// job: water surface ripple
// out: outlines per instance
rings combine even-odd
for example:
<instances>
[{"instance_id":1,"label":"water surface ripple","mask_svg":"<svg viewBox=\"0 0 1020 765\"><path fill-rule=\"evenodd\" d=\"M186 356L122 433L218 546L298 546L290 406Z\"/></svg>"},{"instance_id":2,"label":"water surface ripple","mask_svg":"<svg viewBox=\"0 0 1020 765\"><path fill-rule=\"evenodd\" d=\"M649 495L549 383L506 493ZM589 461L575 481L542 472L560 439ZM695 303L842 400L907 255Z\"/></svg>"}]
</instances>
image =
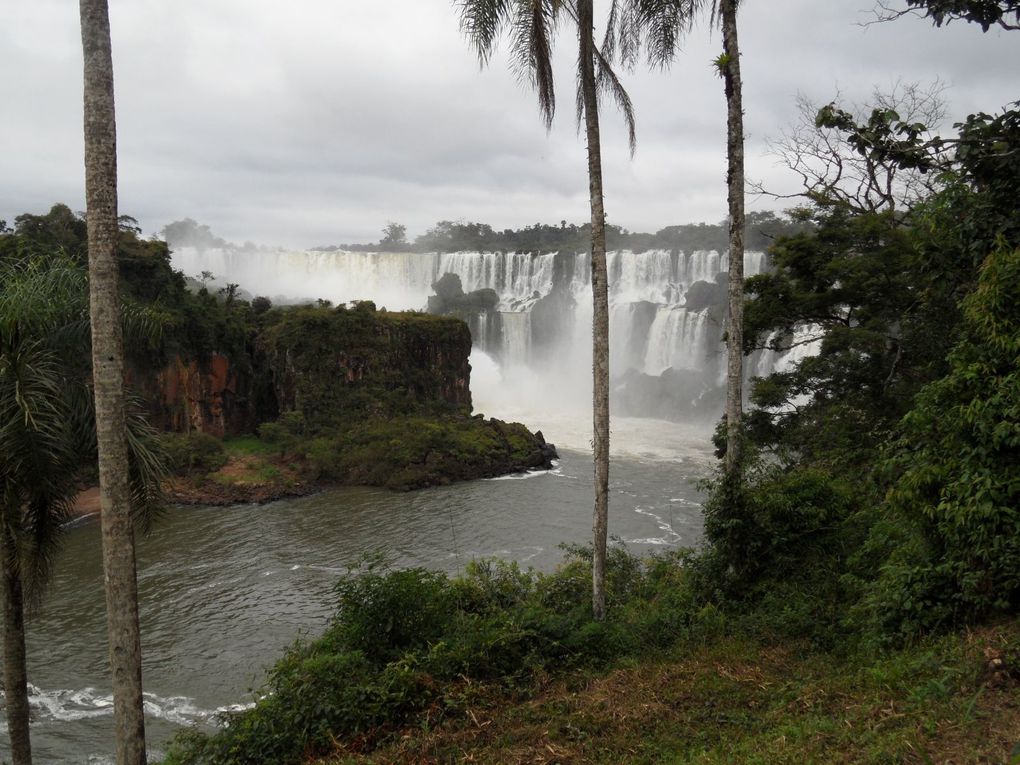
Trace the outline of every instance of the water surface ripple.
<instances>
[{"instance_id":1,"label":"water surface ripple","mask_svg":"<svg viewBox=\"0 0 1020 765\"><path fill-rule=\"evenodd\" d=\"M342 489L261 506L171 508L139 544L138 557L148 738L155 753L183 724L211 725L216 713L250 703L265 670L294 639L319 633L331 613L332 587L349 566L367 553L383 551L396 566L422 566L455 572L473 558L494 556L549 570L561 559L560 543L585 543L591 534L591 454L565 450L556 469L550 473L467 483L404 494L361 488ZM69 527L47 598L28 623L34 752L39 763L112 763L112 707L107 670L103 584L98 520L90 517ZM708 453L696 448L670 459L646 455L613 459L610 532L638 553L697 544L702 526L696 482L708 472ZM10 757L5 726L0 738L0 760Z\"/></svg>"}]
</instances>

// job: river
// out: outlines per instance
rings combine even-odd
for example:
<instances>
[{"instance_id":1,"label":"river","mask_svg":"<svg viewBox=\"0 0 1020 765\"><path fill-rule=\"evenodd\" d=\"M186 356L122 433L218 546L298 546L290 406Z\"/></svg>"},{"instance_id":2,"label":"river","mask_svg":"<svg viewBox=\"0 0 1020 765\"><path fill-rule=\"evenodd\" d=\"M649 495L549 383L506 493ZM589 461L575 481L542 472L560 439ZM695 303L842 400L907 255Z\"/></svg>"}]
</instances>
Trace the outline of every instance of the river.
<instances>
[{"instance_id":1,"label":"river","mask_svg":"<svg viewBox=\"0 0 1020 765\"><path fill-rule=\"evenodd\" d=\"M549 427L546 434L568 444L553 472L473 482L403 494L364 488L339 489L259 506L170 508L139 545L138 563L149 745L154 755L184 724L212 725L216 712L249 702L266 669L294 639L320 632L331 612L332 586L364 554L381 551L397 566L422 566L456 572L471 558L495 556L549 571L561 558L560 543L586 543L591 533L592 469L583 426L572 433ZM44 604L28 621L29 665L34 717L31 735L37 763L112 763L112 708L108 681L99 525L96 518L86 518L69 527ZM697 482L712 470L706 433L655 420L616 420L611 485L610 532L638 554L698 543L702 526ZM4 725L0 761L10 757Z\"/></svg>"}]
</instances>

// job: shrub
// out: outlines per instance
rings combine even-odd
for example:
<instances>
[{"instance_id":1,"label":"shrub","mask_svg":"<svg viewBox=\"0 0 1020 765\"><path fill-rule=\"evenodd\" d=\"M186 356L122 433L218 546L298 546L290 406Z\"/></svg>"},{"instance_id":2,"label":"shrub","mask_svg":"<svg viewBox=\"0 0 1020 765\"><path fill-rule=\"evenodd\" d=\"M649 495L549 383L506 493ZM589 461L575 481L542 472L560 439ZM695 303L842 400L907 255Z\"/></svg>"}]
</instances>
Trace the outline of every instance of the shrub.
<instances>
[{"instance_id":1,"label":"shrub","mask_svg":"<svg viewBox=\"0 0 1020 765\"><path fill-rule=\"evenodd\" d=\"M221 765L304 763L310 755L328 750L334 738L369 733L377 726L398 726L412 722L427 709L430 722L463 706L457 683L480 680L527 691L538 677L580 667L598 667L682 638L662 612L662 604L676 605L667 595L676 583L675 564L656 561L644 564L617 547L610 556L608 574L611 609L606 623L593 623L590 614L590 566L579 549L558 572L548 575L522 570L515 564L497 561L473 562L459 578L421 569L390 571L380 559L371 559L337 584L337 613L327 632L312 643L294 646L271 672L253 709L227 717L227 726L210 737L190 732L178 737L169 750L167 765L210 763Z\"/></svg>"},{"instance_id":2,"label":"shrub","mask_svg":"<svg viewBox=\"0 0 1020 765\"><path fill-rule=\"evenodd\" d=\"M167 464L170 471L178 475L201 473L207 473L217 470L226 464L227 458L222 442L210 434L199 431L193 431L186 433L168 433L161 436L161 442L167 454Z\"/></svg>"}]
</instances>

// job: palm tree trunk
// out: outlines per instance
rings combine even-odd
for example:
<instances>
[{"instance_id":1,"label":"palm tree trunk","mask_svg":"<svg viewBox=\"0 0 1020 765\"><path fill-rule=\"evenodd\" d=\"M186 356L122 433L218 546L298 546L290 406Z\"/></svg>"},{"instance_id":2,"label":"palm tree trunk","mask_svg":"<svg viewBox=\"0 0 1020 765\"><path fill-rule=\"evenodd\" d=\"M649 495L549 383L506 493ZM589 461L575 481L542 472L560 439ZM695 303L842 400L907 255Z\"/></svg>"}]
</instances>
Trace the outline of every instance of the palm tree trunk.
<instances>
[{"instance_id":1,"label":"palm tree trunk","mask_svg":"<svg viewBox=\"0 0 1020 765\"><path fill-rule=\"evenodd\" d=\"M606 608L605 584L608 520L609 433L609 323L604 201L603 194L599 121L594 62L594 37L593 0L579 0L577 5L579 34L581 89L587 140L592 238L591 258L593 301L593 407L595 499L593 517L593 615L596 620L604 620Z\"/></svg>"},{"instance_id":2,"label":"palm tree trunk","mask_svg":"<svg viewBox=\"0 0 1020 765\"><path fill-rule=\"evenodd\" d=\"M727 443L724 468L727 478L735 478L740 476L743 362L744 206L744 150L742 96L736 16L737 0L720 0L719 10L723 29L724 61L723 73L727 106L727 147L728 161L727 178L729 217L728 325L727 334L727 398L726 409Z\"/></svg>"},{"instance_id":3,"label":"palm tree trunk","mask_svg":"<svg viewBox=\"0 0 1020 765\"><path fill-rule=\"evenodd\" d=\"M25 640L23 587L18 565L14 539L5 521L2 530L2 558L4 597L4 683L6 712L13 765L31 765L32 760L29 727L30 714L27 684L27 669Z\"/></svg>"},{"instance_id":4,"label":"palm tree trunk","mask_svg":"<svg viewBox=\"0 0 1020 765\"><path fill-rule=\"evenodd\" d=\"M112 676L118 765L142 765L146 762L134 538L130 510L130 495L123 381L123 358L116 253L118 238L116 139L112 60L107 0L80 0L81 26L84 60L84 127L93 374L102 516L102 535L109 647Z\"/></svg>"}]
</instances>

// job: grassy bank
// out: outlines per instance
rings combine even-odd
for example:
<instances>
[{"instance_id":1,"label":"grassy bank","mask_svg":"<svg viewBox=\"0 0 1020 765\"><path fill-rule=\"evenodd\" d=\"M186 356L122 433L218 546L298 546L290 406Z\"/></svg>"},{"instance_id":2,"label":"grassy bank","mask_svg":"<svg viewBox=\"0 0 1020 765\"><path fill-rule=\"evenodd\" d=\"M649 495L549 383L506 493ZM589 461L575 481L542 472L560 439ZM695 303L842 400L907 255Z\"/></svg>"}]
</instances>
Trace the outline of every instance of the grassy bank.
<instances>
[{"instance_id":1,"label":"grassy bank","mask_svg":"<svg viewBox=\"0 0 1020 765\"><path fill-rule=\"evenodd\" d=\"M311 429L300 414L291 412L278 421L261 425L260 436L238 436L220 440L206 433L166 434L162 437L174 475L169 492L171 501L187 504L223 504L259 502L309 493L326 486L341 485L378 486L401 491L549 467L556 450L521 424L461 415L380 417L361 420L351 425Z\"/></svg>"},{"instance_id":2,"label":"grassy bank","mask_svg":"<svg viewBox=\"0 0 1020 765\"><path fill-rule=\"evenodd\" d=\"M697 595L696 571L676 557L641 562L616 550L609 571L610 613L604 624L589 620L589 567L583 551L576 551L558 572L546 575L499 563L478 563L457 578L422 570L389 571L376 561L338 583L335 617L321 638L294 646L271 671L253 709L225 718L226 727L211 736L188 732L172 747L166 763L273 764L424 763L785 763L953 763L1008 763L1020 738L1020 621L1011 618L973 630L927 637L898 648L881 648L859 636L825 644L796 635L800 627L778 615L705 604Z\"/></svg>"},{"instance_id":3,"label":"grassy bank","mask_svg":"<svg viewBox=\"0 0 1020 765\"><path fill-rule=\"evenodd\" d=\"M581 673L539 683L527 699L516 698L494 689L462 687L466 702L460 714L434 722L427 716L412 727L371 732L357 739L339 742L335 752L317 761L321 765L404 763L677 763L692 764L914 763L967 764L1020 762L1020 701L1017 696L1020 625L1015 621L971 632L965 632L878 657L840 657L791 644L765 645L739 638L722 638L711 645L688 645L601 674Z\"/></svg>"}]
</instances>

